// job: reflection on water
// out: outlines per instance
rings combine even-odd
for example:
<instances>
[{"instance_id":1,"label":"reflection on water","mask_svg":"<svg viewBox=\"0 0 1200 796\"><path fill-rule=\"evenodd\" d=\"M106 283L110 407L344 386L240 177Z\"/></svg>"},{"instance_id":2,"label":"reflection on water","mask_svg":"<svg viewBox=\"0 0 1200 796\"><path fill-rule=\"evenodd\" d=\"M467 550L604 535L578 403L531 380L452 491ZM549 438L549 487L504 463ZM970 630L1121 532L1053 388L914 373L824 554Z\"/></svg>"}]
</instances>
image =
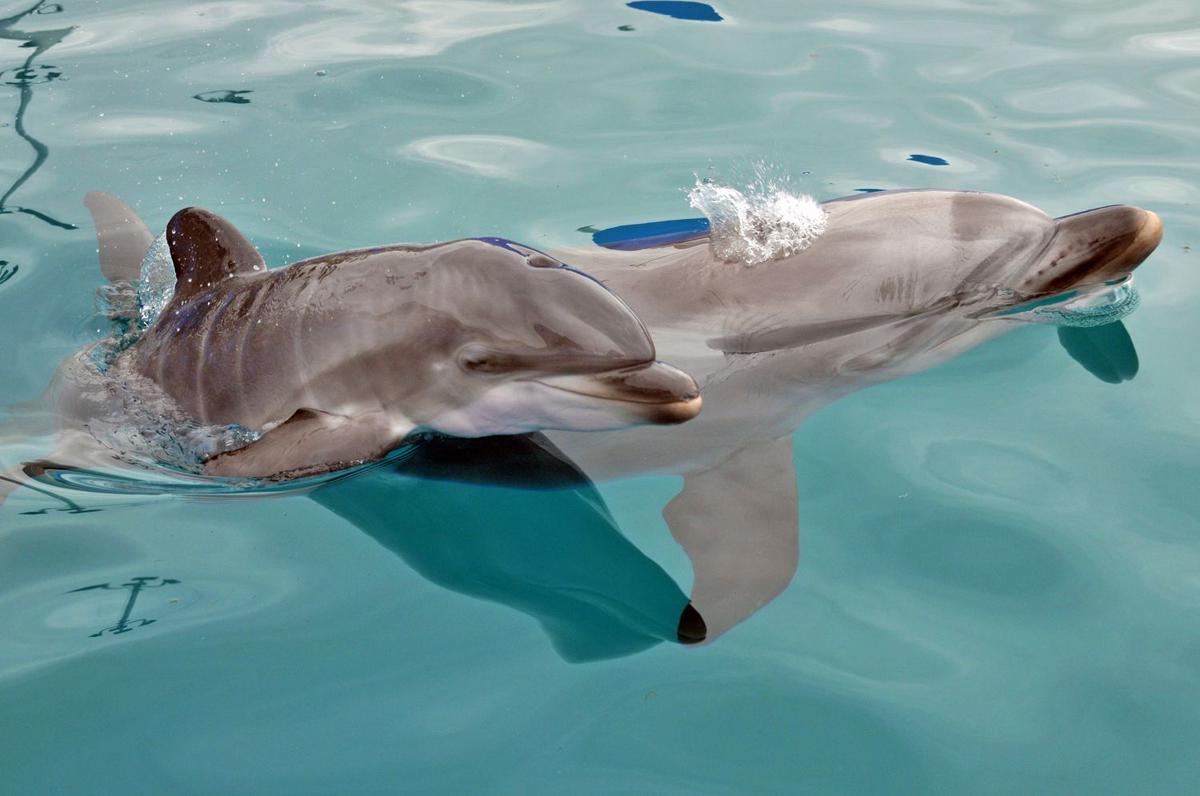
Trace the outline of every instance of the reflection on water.
<instances>
[{"instance_id":1,"label":"reflection on water","mask_svg":"<svg viewBox=\"0 0 1200 796\"><path fill-rule=\"evenodd\" d=\"M941 157L937 156L922 154L910 154L908 160L928 165L937 166L945 166L949 165L949 161Z\"/></svg>"},{"instance_id":2,"label":"reflection on water","mask_svg":"<svg viewBox=\"0 0 1200 796\"><path fill-rule=\"evenodd\" d=\"M20 512L26 515L33 515L46 514L52 511L73 514L80 514L100 511L101 509L84 507L68 498L51 491L8 476L0 476L0 479L15 486L24 486L29 489L61 503L63 506L53 507L45 507Z\"/></svg>"},{"instance_id":3,"label":"reflection on water","mask_svg":"<svg viewBox=\"0 0 1200 796\"><path fill-rule=\"evenodd\" d=\"M24 11L0 20L0 39L22 41L20 47L32 49L21 67L0 72L0 78L7 85L19 88L19 101L14 117L13 126L18 136L25 140L34 151L34 160L26 170L22 172L0 197L0 214L19 212L33 216L55 227L72 230L78 227L33 208L9 205L10 198L42 167L49 155L49 148L30 133L25 126L25 117L33 97L33 86L62 78L62 72L55 66L35 63L44 53L73 31L74 27L28 32L14 29L15 25L32 13L55 13L63 9L59 4L47 4L42 0ZM6 278L17 271L15 267L2 277Z\"/></svg>"},{"instance_id":4,"label":"reflection on water","mask_svg":"<svg viewBox=\"0 0 1200 796\"><path fill-rule=\"evenodd\" d=\"M203 102L214 103L248 104L252 101L243 95L253 93L252 90L215 90L198 93L192 97Z\"/></svg>"},{"instance_id":5,"label":"reflection on water","mask_svg":"<svg viewBox=\"0 0 1200 796\"><path fill-rule=\"evenodd\" d=\"M703 21L722 21L723 17L711 6L705 3L695 2L688 0L636 0L626 3L629 7L682 20Z\"/></svg>"},{"instance_id":6,"label":"reflection on water","mask_svg":"<svg viewBox=\"0 0 1200 796\"><path fill-rule=\"evenodd\" d=\"M91 634L94 639L100 637L107 633L113 635L122 634L134 629L147 626L158 620L150 618L133 618L132 613L139 595L143 590L160 588L180 583L178 579L162 578L155 576L138 576L125 583L114 586L108 583L97 584L74 589L70 593L76 593L100 590L106 591L128 589L129 595L121 615L116 623Z\"/></svg>"}]
</instances>

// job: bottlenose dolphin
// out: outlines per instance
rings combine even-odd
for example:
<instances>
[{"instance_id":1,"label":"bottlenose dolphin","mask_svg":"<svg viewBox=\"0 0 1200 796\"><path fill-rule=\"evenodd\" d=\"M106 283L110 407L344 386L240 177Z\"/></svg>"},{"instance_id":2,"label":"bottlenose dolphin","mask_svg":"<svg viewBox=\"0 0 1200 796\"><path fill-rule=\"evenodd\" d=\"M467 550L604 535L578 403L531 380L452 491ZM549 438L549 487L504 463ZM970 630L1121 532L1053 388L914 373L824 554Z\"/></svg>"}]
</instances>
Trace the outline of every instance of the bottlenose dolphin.
<instances>
[{"instance_id":1,"label":"bottlenose dolphin","mask_svg":"<svg viewBox=\"0 0 1200 796\"><path fill-rule=\"evenodd\" d=\"M317 474L383 458L413 431L426 430L468 437L559 428L590 431L643 423L679 423L694 417L702 404L692 378L657 360L648 331L627 306L597 281L543 253L496 237L429 245L399 245L339 252L269 271L259 253L232 225L208 211L187 207L172 218L165 233L176 275L173 297L151 327L97 368L95 347L65 362L51 391L63 426L59 449L50 457L56 464L82 466L112 464L123 452L97 449L94 431L128 422L131 405L154 416L153 404L202 426L234 428L262 436L249 444L212 452L202 466L211 475L282 479ZM127 206L107 194L90 194L85 201L95 218L103 273L117 282L134 280L151 242L147 228Z\"/></svg>"},{"instance_id":2,"label":"bottlenose dolphin","mask_svg":"<svg viewBox=\"0 0 1200 796\"><path fill-rule=\"evenodd\" d=\"M697 377L705 404L704 413L685 428L582 435L552 431L548 437L596 481L645 471L684 475L683 489L662 512L672 532L691 558L695 576L691 600L707 625L709 641L743 620L785 588L796 571L798 510L791 435L808 415L851 391L930 368L1014 327L1024 303L1128 276L1161 242L1162 224L1154 213L1122 204L1055 218L1020 200L995 194L939 190L875 192L824 202L825 231L799 253L755 265L718 260L706 234L694 229L666 244L655 238L645 250L634 244L607 252L591 249L561 253L621 295L649 327L663 356ZM1127 378L1136 367L1125 353L1113 367L1097 356L1089 366L1113 371L1112 380Z\"/></svg>"}]
</instances>

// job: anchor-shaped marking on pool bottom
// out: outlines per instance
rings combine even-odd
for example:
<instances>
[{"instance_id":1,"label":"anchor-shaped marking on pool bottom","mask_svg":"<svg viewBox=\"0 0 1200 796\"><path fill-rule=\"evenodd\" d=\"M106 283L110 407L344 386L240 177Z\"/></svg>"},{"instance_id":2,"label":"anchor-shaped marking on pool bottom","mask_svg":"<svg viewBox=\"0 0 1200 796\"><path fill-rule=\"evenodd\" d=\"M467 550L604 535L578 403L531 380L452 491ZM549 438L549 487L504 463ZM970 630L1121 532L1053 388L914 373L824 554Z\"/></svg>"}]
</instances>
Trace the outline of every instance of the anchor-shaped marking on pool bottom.
<instances>
[{"instance_id":1,"label":"anchor-shaped marking on pool bottom","mask_svg":"<svg viewBox=\"0 0 1200 796\"><path fill-rule=\"evenodd\" d=\"M143 627L153 623L158 620L144 618L130 619L134 605L141 591L150 588L160 588L167 585L180 583L179 580L154 576L142 576L133 578L129 582L117 586L113 586L107 583L94 585L73 590L67 593L74 593L97 589L110 590L129 589L130 593L122 615L116 624L110 627L104 628L88 636L94 638L99 637L108 632L114 635L127 632L137 627ZM154 585L153 581L161 581Z\"/></svg>"}]
</instances>

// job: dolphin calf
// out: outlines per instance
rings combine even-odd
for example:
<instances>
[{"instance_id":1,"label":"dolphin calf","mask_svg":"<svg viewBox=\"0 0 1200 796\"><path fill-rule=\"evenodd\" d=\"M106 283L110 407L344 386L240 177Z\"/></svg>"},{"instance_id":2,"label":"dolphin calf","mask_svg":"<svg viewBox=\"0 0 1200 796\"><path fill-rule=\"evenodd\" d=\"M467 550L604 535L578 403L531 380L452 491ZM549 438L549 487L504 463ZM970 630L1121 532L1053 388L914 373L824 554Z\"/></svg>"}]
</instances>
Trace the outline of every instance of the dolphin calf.
<instances>
[{"instance_id":1,"label":"dolphin calf","mask_svg":"<svg viewBox=\"0 0 1200 796\"><path fill-rule=\"evenodd\" d=\"M800 252L756 265L721 260L714 252L707 226L676 223L665 237L650 230L648 248L626 240L609 251L577 250L560 254L603 281L627 301L649 327L662 355L695 376L706 404L701 416L684 428L582 435L552 431L548 437L594 480L647 472L684 475L683 488L662 512L672 532L691 558L695 576L691 599L712 640L753 613L787 586L796 571L798 511L791 435L809 414L857 389L930 368L1012 328L1024 317L1018 308L1127 277L1160 243L1163 225L1154 213L1122 204L1055 218L1017 199L990 193L902 189L823 202L825 231ZM1079 344L1072 355L1116 382L1137 370L1131 347L1111 365ZM1106 335L1118 340L1123 330Z\"/></svg>"},{"instance_id":2,"label":"dolphin calf","mask_svg":"<svg viewBox=\"0 0 1200 796\"><path fill-rule=\"evenodd\" d=\"M165 234L176 276L172 298L153 324L128 345L105 341L112 356L95 367L98 349L83 352L63 365L51 391L63 426L55 463L95 465L121 459L119 427L140 411L153 425L167 415L180 422L249 431L240 444L213 451L202 463L208 475L284 479L317 474L383 458L415 430L471 437L526 432L546 428L590 430L687 421L699 412L701 400L692 377L657 360L648 331L623 302L592 278L540 252L503 239L481 238L431 245L398 245L339 252L269 271L255 247L228 222L205 210L187 207L173 216ZM95 192L85 199L96 223L102 272L114 281L134 280L151 241L146 226L117 198ZM109 449L98 449L91 438L103 427Z\"/></svg>"}]
</instances>

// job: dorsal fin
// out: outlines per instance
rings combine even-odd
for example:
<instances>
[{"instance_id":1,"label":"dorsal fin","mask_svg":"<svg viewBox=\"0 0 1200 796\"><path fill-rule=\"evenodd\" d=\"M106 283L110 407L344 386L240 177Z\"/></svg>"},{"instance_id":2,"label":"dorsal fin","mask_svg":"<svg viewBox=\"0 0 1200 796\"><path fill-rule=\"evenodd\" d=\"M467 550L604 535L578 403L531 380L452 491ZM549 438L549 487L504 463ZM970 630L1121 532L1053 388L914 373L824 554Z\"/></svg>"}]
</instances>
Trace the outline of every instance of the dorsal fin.
<instances>
[{"instance_id":1,"label":"dorsal fin","mask_svg":"<svg viewBox=\"0 0 1200 796\"><path fill-rule=\"evenodd\" d=\"M259 252L232 224L207 210L190 206L176 213L167 225L167 239L176 273L175 298L185 300L237 273L265 270L266 266Z\"/></svg>"}]
</instances>

